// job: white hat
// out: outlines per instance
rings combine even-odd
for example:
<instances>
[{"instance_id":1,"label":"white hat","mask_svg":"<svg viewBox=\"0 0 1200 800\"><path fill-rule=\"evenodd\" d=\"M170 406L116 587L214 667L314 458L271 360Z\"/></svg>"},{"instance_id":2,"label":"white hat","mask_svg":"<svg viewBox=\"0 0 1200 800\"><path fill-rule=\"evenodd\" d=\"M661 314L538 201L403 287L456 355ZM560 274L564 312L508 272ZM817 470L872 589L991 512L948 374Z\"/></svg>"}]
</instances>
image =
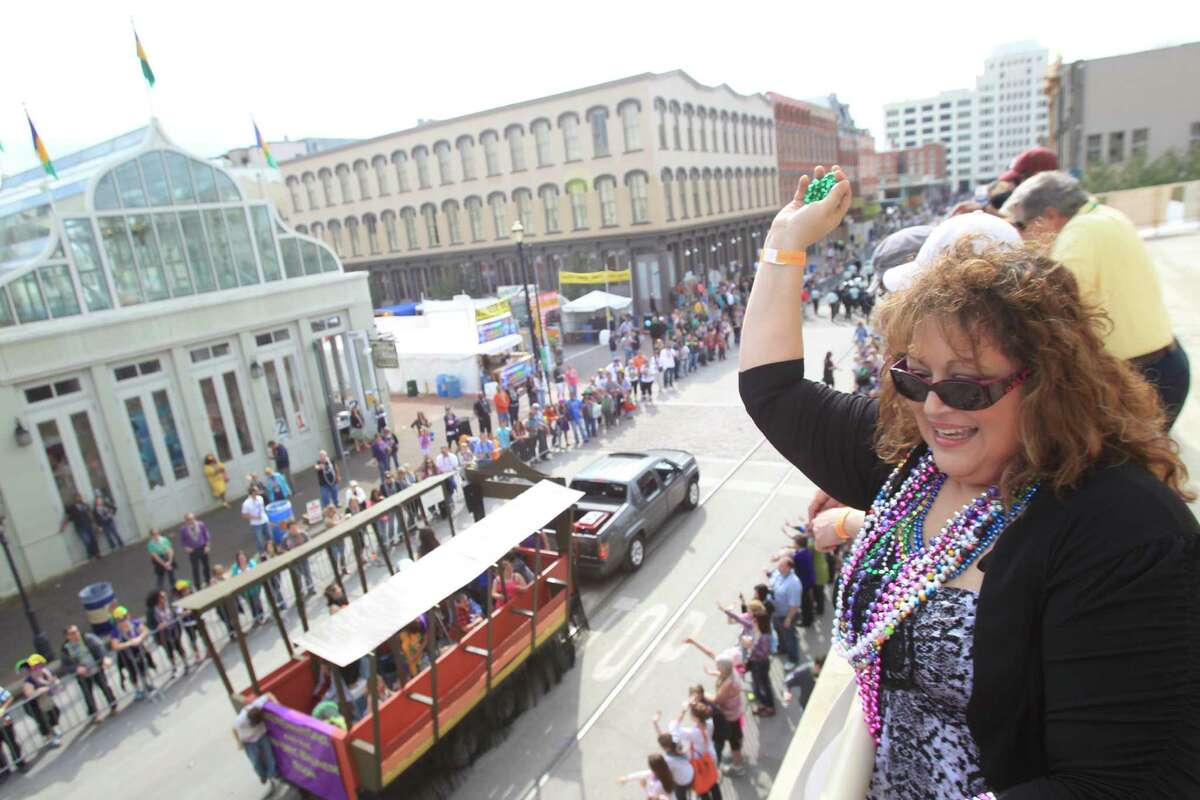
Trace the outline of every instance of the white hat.
<instances>
[{"instance_id":1,"label":"white hat","mask_svg":"<svg viewBox=\"0 0 1200 800\"><path fill-rule=\"evenodd\" d=\"M951 216L934 228L920 248L914 260L887 270L882 274L882 282L888 291L898 291L910 287L920 272L932 264L960 240L966 237L975 237L974 246L976 253L993 244L1007 244L1019 247L1022 243L1022 238L1016 228L1000 217L981 211Z\"/></svg>"}]
</instances>

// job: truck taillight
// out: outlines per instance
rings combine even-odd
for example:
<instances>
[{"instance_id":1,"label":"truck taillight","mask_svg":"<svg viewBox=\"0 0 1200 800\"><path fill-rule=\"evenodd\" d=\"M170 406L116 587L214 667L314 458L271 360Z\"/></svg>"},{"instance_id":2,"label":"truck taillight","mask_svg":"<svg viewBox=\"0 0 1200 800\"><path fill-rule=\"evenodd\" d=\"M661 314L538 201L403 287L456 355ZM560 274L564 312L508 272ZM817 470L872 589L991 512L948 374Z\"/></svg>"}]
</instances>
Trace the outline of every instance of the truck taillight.
<instances>
[{"instance_id":1,"label":"truck taillight","mask_svg":"<svg viewBox=\"0 0 1200 800\"><path fill-rule=\"evenodd\" d=\"M609 549L607 543L599 543L597 549L597 554L598 558L602 560L607 559Z\"/></svg>"}]
</instances>

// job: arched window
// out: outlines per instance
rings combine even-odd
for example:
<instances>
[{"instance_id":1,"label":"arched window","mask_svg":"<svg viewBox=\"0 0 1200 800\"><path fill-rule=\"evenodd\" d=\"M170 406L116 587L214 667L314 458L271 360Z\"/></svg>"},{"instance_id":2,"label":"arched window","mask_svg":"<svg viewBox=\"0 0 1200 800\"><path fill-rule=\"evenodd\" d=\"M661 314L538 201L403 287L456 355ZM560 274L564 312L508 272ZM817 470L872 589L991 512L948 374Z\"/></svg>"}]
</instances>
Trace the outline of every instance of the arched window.
<instances>
[{"instance_id":1,"label":"arched window","mask_svg":"<svg viewBox=\"0 0 1200 800\"><path fill-rule=\"evenodd\" d=\"M713 209L712 186L712 179L711 170L707 168L702 172L705 202L706 215L710 216L714 213Z\"/></svg>"},{"instance_id":2,"label":"arched window","mask_svg":"<svg viewBox=\"0 0 1200 800\"><path fill-rule=\"evenodd\" d=\"M728 112L724 111L720 111L720 119L722 130L723 150L726 154L730 152L729 121Z\"/></svg>"},{"instance_id":3,"label":"arched window","mask_svg":"<svg viewBox=\"0 0 1200 800\"><path fill-rule=\"evenodd\" d=\"M749 154L749 123L747 115L742 114L740 118L740 123L742 154Z\"/></svg>"},{"instance_id":4,"label":"arched window","mask_svg":"<svg viewBox=\"0 0 1200 800\"><path fill-rule=\"evenodd\" d=\"M299 224L295 226L296 232L305 235L309 235L309 230L307 226L303 224Z\"/></svg>"},{"instance_id":5,"label":"arched window","mask_svg":"<svg viewBox=\"0 0 1200 800\"><path fill-rule=\"evenodd\" d=\"M410 186L407 171L407 165L408 161L407 156L404 152L397 150L391 156L391 160L395 170L397 185L397 191L402 193L410 191Z\"/></svg>"},{"instance_id":6,"label":"arched window","mask_svg":"<svg viewBox=\"0 0 1200 800\"><path fill-rule=\"evenodd\" d=\"M431 183L428 156L428 151L423 145L413 148L412 155L415 162L417 170L418 184L420 189L426 189L431 188Z\"/></svg>"},{"instance_id":7,"label":"arched window","mask_svg":"<svg viewBox=\"0 0 1200 800\"><path fill-rule=\"evenodd\" d=\"M499 191L488 196L488 203L491 209L496 239L506 239L508 236L508 226L507 217L506 198L504 194Z\"/></svg>"},{"instance_id":8,"label":"arched window","mask_svg":"<svg viewBox=\"0 0 1200 800\"><path fill-rule=\"evenodd\" d=\"M378 236L378 228L375 215L369 213L364 216L363 220L366 230L368 245L368 249L371 254L379 254L380 250Z\"/></svg>"},{"instance_id":9,"label":"arched window","mask_svg":"<svg viewBox=\"0 0 1200 800\"><path fill-rule=\"evenodd\" d=\"M739 211L744 210L743 185L743 173L741 168L738 168L735 172L735 182L736 190L737 210Z\"/></svg>"},{"instance_id":10,"label":"arched window","mask_svg":"<svg viewBox=\"0 0 1200 800\"><path fill-rule=\"evenodd\" d=\"M310 172L305 172L302 177L302 181L305 191L309 210L317 210L318 204L316 189L316 177Z\"/></svg>"},{"instance_id":11,"label":"arched window","mask_svg":"<svg viewBox=\"0 0 1200 800\"><path fill-rule=\"evenodd\" d=\"M318 177L321 185L326 207L329 207L335 204L333 185L333 178L331 170L327 168L321 168L318 173Z\"/></svg>"},{"instance_id":12,"label":"arched window","mask_svg":"<svg viewBox=\"0 0 1200 800\"><path fill-rule=\"evenodd\" d=\"M593 157L604 157L610 155L607 129L608 111L603 107L596 107L588 110L587 115L592 131Z\"/></svg>"},{"instance_id":13,"label":"arched window","mask_svg":"<svg viewBox=\"0 0 1200 800\"><path fill-rule=\"evenodd\" d=\"M688 177L692 190L692 206L695 217L702 217L701 194L701 181L700 174L698 169L693 168L689 173Z\"/></svg>"},{"instance_id":14,"label":"arched window","mask_svg":"<svg viewBox=\"0 0 1200 800\"><path fill-rule=\"evenodd\" d=\"M711 152L715 153L719 151L718 126L718 112L714 109L710 109L709 114L709 118L711 125Z\"/></svg>"},{"instance_id":15,"label":"arched window","mask_svg":"<svg viewBox=\"0 0 1200 800\"><path fill-rule=\"evenodd\" d=\"M632 223L636 224L650 222L648 198L648 179L646 173L640 170L636 170L626 174L625 181L630 193L630 203Z\"/></svg>"},{"instance_id":16,"label":"arched window","mask_svg":"<svg viewBox=\"0 0 1200 800\"><path fill-rule=\"evenodd\" d=\"M697 107L697 113L699 129L700 152L707 152L708 148L707 141L707 113L704 107Z\"/></svg>"},{"instance_id":17,"label":"arched window","mask_svg":"<svg viewBox=\"0 0 1200 800\"><path fill-rule=\"evenodd\" d=\"M531 125L531 129L534 135L537 163L539 167L549 166L552 162L551 141L551 126L549 120L543 118L534 121Z\"/></svg>"},{"instance_id":18,"label":"arched window","mask_svg":"<svg viewBox=\"0 0 1200 800\"><path fill-rule=\"evenodd\" d=\"M474 141L472 137L468 135L462 135L456 141L456 146L459 151L460 155L462 175L464 181L476 179L477 175L475 166L474 145Z\"/></svg>"},{"instance_id":19,"label":"arched window","mask_svg":"<svg viewBox=\"0 0 1200 800\"><path fill-rule=\"evenodd\" d=\"M443 203L442 210L445 215L449 238L451 245L463 244L461 227L459 215L459 206L456 200L448 200Z\"/></svg>"},{"instance_id":20,"label":"arched window","mask_svg":"<svg viewBox=\"0 0 1200 800\"><path fill-rule=\"evenodd\" d=\"M365 160L360 159L354 163L354 171L357 178L359 191L359 200L369 200L371 196L369 186L369 167Z\"/></svg>"},{"instance_id":21,"label":"arched window","mask_svg":"<svg viewBox=\"0 0 1200 800\"><path fill-rule=\"evenodd\" d=\"M687 148L690 152L695 150L694 115L694 108L689 104L683 105L683 112L685 117L687 138Z\"/></svg>"},{"instance_id":22,"label":"arched window","mask_svg":"<svg viewBox=\"0 0 1200 800\"><path fill-rule=\"evenodd\" d=\"M621 118L625 152L640 151L642 147L640 136L640 117L641 107L640 102L634 99L629 99L622 102L618 107L618 113Z\"/></svg>"},{"instance_id":23,"label":"arched window","mask_svg":"<svg viewBox=\"0 0 1200 800\"><path fill-rule=\"evenodd\" d=\"M724 199L722 190L723 186L723 171L719 168L714 171L713 176L715 187L715 192L717 204L717 213L722 215L725 211Z\"/></svg>"},{"instance_id":24,"label":"arched window","mask_svg":"<svg viewBox=\"0 0 1200 800\"><path fill-rule=\"evenodd\" d=\"M512 167L513 172L526 170L527 166L524 148L524 128L520 125L514 124L508 126L505 130L505 136L508 142Z\"/></svg>"},{"instance_id":25,"label":"arched window","mask_svg":"<svg viewBox=\"0 0 1200 800\"><path fill-rule=\"evenodd\" d=\"M480 141L484 150L486 172L488 176L495 176L501 174L498 150L498 134L493 130L487 130L480 134Z\"/></svg>"},{"instance_id":26,"label":"arched window","mask_svg":"<svg viewBox=\"0 0 1200 800\"><path fill-rule=\"evenodd\" d=\"M595 178L594 184L600 203L600 221L602 227L613 227L617 225L616 182L614 177L606 175Z\"/></svg>"},{"instance_id":27,"label":"arched window","mask_svg":"<svg viewBox=\"0 0 1200 800\"><path fill-rule=\"evenodd\" d=\"M400 210L400 215L405 234L407 247L410 251L417 250L419 247L416 222L416 211L411 207L406 207Z\"/></svg>"},{"instance_id":28,"label":"arched window","mask_svg":"<svg viewBox=\"0 0 1200 800\"><path fill-rule=\"evenodd\" d=\"M452 165L451 158L451 150L449 142L442 140L434 144L434 153L438 164L440 183L442 185L447 185L453 183Z\"/></svg>"},{"instance_id":29,"label":"arched window","mask_svg":"<svg viewBox=\"0 0 1200 800\"><path fill-rule=\"evenodd\" d=\"M733 190L734 176L731 168L725 168L725 181L726 207L729 212L734 212Z\"/></svg>"},{"instance_id":30,"label":"arched window","mask_svg":"<svg viewBox=\"0 0 1200 800\"><path fill-rule=\"evenodd\" d=\"M755 168L753 172L753 185L754 207L760 207L763 205L762 198L762 186L761 173L759 169Z\"/></svg>"},{"instance_id":31,"label":"arched window","mask_svg":"<svg viewBox=\"0 0 1200 800\"><path fill-rule=\"evenodd\" d=\"M345 164L339 164L335 169L339 184L339 190L341 194L342 202L344 204L353 202L353 195L351 185L351 175L349 166Z\"/></svg>"},{"instance_id":32,"label":"arched window","mask_svg":"<svg viewBox=\"0 0 1200 800\"><path fill-rule=\"evenodd\" d=\"M357 218L353 217L348 217L345 221L345 225L350 245L351 257L361 256L361 243L359 237L359 223Z\"/></svg>"},{"instance_id":33,"label":"arched window","mask_svg":"<svg viewBox=\"0 0 1200 800\"><path fill-rule=\"evenodd\" d=\"M576 180L568 183L565 187L570 199L573 228L577 230L586 229L588 225L587 214L587 185L581 180Z\"/></svg>"},{"instance_id":34,"label":"arched window","mask_svg":"<svg viewBox=\"0 0 1200 800\"><path fill-rule=\"evenodd\" d=\"M674 200L672 194L672 174L670 168L666 168L662 171L661 178L662 189L664 204L664 210L667 222L671 222L675 220L674 207Z\"/></svg>"},{"instance_id":35,"label":"arched window","mask_svg":"<svg viewBox=\"0 0 1200 800\"><path fill-rule=\"evenodd\" d=\"M372 160L372 165L375 175L378 191L380 197L386 196L390 194L388 175L387 159L381 155L377 155Z\"/></svg>"},{"instance_id":36,"label":"arched window","mask_svg":"<svg viewBox=\"0 0 1200 800\"><path fill-rule=\"evenodd\" d=\"M470 236L473 242L479 242L485 240L482 211L482 200L477 196L469 196L464 201L464 206L467 213Z\"/></svg>"},{"instance_id":37,"label":"arched window","mask_svg":"<svg viewBox=\"0 0 1200 800\"><path fill-rule=\"evenodd\" d=\"M295 176L289 176L286 181L294 211L299 214L303 211L300 182Z\"/></svg>"},{"instance_id":38,"label":"arched window","mask_svg":"<svg viewBox=\"0 0 1200 800\"><path fill-rule=\"evenodd\" d=\"M524 188L519 188L513 191L513 200L517 208L517 215L523 226L525 235L530 235L535 232L532 205L532 196L529 190Z\"/></svg>"},{"instance_id":39,"label":"arched window","mask_svg":"<svg viewBox=\"0 0 1200 800\"><path fill-rule=\"evenodd\" d=\"M680 109L679 104L675 101L671 101L669 105L669 110L672 117L673 149L677 150L682 150L680 128Z\"/></svg>"},{"instance_id":40,"label":"arched window","mask_svg":"<svg viewBox=\"0 0 1200 800\"><path fill-rule=\"evenodd\" d=\"M689 218L688 207L687 184L687 175L686 171L682 169L678 169L676 173L676 184L678 188L680 212L680 218L685 220Z\"/></svg>"},{"instance_id":41,"label":"arched window","mask_svg":"<svg viewBox=\"0 0 1200 800\"><path fill-rule=\"evenodd\" d=\"M424 219L426 234L426 240L429 247L437 247L441 244L437 218L437 209L433 204L427 203L421 207L421 214Z\"/></svg>"},{"instance_id":42,"label":"arched window","mask_svg":"<svg viewBox=\"0 0 1200 800\"><path fill-rule=\"evenodd\" d=\"M340 259L344 254L344 241L342 233L342 224L337 220L330 220L327 226L331 242L335 252Z\"/></svg>"},{"instance_id":43,"label":"arched window","mask_svg":"<svg viewBox=\"0 0 1200 800\"><path fill-rule=\"evenodd\" d=\"M557 233L561 230L559 222L559 192L557 186L550 184L542 186L538 191L543 204L544 220L544 227L547 234Z\"/></svg>"},{"instance_id":44,"label":"arched window","mask_svg":"<svg viewBox=\"0 0 1200 800\"><path fill-rule=\"evenodd\" d=\"M655 98L654 103L654 108L658 118L658 128L659 148L663 150L668 149L668 145L666 119L666 102L661 98Z\"/></svg>"},{"instance_id":45,"label":"arched window","mask_svg":"<svg viewBox=\"0 0 1200 800\"><path fill-rule=\"evenodd\" d=\"M750 152L753 154L758 154L759 152L758 126L756 118L749 118L748 123L750 135Z\"/></svg>"},{"instance_id":46,"label":"arched window","mask_svg":"<svg viewBox=\"0 0 1200 800\"><path fill-rule=\"evenodd\" d=\"M396 219L396 213L390 209L385 211L380 215L384 226L387 247L389 252L398 252L400 249L399 237Z\"/></svg>"},{"instance_id":47,"label":"arched window","mask_svg":"<svg viewBox=\"0 0 1200 800\"><path fill-rule=\"evenodd\" d=\"M559 117L558 124L563 133L564 151L564 161L576 161L581 159L579 139L579 117L573 112L566 112Z\"/></svg>"}]
</instances>

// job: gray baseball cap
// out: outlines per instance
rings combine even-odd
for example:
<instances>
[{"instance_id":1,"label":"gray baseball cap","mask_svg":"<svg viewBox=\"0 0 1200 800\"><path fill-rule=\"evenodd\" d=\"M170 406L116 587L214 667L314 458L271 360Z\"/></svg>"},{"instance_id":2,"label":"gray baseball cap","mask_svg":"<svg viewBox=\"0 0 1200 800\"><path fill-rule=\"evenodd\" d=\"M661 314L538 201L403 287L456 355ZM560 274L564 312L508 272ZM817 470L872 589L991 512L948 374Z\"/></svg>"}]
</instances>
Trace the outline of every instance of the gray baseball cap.
<instances>
[{"instance_id":1,"label":"gray baseball cap","mask_svg":"<svg viewBox=\"0 0 1200 800\"><path fill-rule=\"evenodd\" d=\"M889 269L914 260L921 247L932 232L934 227L926 224L904 228L891 234L883 239L874 250L871 266L875 274L880 274Z\"/></svg>"}]
</instances>

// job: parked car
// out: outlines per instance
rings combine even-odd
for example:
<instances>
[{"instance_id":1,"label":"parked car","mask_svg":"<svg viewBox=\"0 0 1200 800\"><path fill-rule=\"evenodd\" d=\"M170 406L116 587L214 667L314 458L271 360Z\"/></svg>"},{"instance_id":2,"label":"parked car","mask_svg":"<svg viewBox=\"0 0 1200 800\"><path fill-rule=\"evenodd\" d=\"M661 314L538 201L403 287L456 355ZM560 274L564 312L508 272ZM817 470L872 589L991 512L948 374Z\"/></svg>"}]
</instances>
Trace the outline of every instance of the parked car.
<instances>
[{"instance_id":1,"label":"parked car","mask_svg":"<svg viewBox=\"0 0 1200 800\"><path fill-rule=\"evenodd\" d=\"M582 575L607 576L622 566L632 571L640 568L645 558L648 539L656 534L677 508L694 509L699 503L699 469L694 456L682 450L659 449L606 455L587 466L571 480L570 487L585 493L576 505L573 539L577 568Z\"/></svg>"}]
</instances>

